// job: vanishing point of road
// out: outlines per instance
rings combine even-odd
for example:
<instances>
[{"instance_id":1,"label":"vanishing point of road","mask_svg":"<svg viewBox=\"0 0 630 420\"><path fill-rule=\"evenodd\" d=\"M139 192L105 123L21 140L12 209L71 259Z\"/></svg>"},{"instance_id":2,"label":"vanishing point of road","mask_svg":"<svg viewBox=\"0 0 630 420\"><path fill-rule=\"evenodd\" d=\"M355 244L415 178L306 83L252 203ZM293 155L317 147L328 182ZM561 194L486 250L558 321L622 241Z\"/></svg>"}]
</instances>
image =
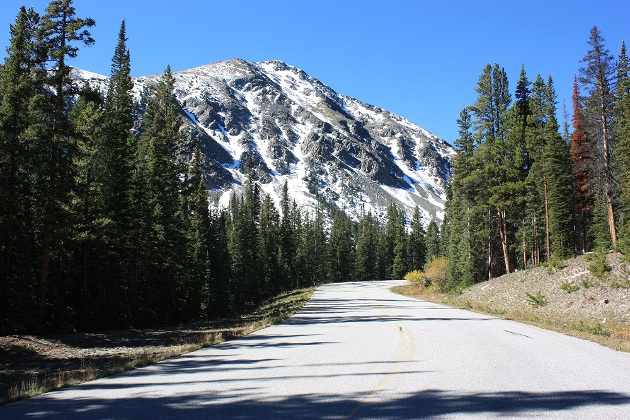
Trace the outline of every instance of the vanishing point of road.
<instances>
[{"instance_id":1,"label":"vanishing point of road","mask_svg":"<svg viewBox=\"0 0 630 420\"><path fill-rule=\"evenodd\" d=\"M401 283L396 281L327 284L317 289L309 303L297 314L283 323L234 340L140 369L9 404L0 407L0 419L39 418L131 418L277 419L292 418L344 419L351 418L399 419L446 418L481 418L630 419L630 354L619 352L585 341L519 323L417 300L392 293L388 288Z\"/></svg>"}]
</instances>

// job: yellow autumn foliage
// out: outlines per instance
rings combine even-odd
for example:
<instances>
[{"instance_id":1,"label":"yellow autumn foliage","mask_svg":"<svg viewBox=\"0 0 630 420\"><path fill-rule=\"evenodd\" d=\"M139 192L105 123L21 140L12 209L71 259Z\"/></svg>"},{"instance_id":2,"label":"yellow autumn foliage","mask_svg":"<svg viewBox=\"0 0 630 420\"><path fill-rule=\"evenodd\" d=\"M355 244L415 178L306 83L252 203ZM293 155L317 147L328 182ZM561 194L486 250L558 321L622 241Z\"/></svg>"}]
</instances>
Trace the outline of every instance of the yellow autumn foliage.
<instances>
[{"instance_id":1,"label":"yellow autumn foliage","mask_svg":"<svg viewBox=\"0 0 630 420\"><path fill-rule=\"evenodd\" d=\"M430 281L431 286L435 291L439 292L443 292L446 290L446 286L448 273L448 260L443 257L436 257L431 259L425 267L424 274L428 281Z\"/></svg>"},{"instance_id":2,"label":"yellow autumn foliage","mask_svg":"<svg viewBox=\"0 0 630 420\"><path fill-rule=\"evenodd\" d=\"M420 282L424 282L425 278L425 275L423 271L419 270L415 270L408 273L404 276L404 279L410 282L415 283Z\"/></svg>"}]
</instances>

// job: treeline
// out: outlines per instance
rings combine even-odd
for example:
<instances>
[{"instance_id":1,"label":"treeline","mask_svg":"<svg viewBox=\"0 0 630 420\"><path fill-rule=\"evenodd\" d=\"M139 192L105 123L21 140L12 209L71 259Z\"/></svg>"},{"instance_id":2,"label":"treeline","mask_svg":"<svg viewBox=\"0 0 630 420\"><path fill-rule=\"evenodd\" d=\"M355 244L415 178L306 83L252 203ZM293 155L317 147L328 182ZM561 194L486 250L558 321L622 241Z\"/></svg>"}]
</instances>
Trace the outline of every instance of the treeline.
<instances>
[{"instance_id":1,"label":"treeline","mask_svg":"<svg viewBox=\"0 0 630 420\"><path fill-rule=\"evenodd\" d=\"M624 43L617 60L608 52L598 28L593 26L588 43L589 47L574 83L572 129L570 135L567 121L562 128L558 123L556 94L552 78L543 79L539 74L531 83L523 67L512 99L505 71L498 64L485 66L477 85L478 100L461 112L458 121L459 137L454 144L458 152L453 165L447 200L443 240L449 244L443 253L449 258L449 288L453 290L521 268L555 262L587 251L617 249L627 253L630 241L630 69Z\"/></svg>"},{"instance_id":2,"label":"treeline","mask_svg":"<svg viewBox=\"0 0 630 420\"><path fill-rule=\"evenodd\" d=\"M438 253L438 228L433 221L425 234L419 210L408 223L402 212L392 205L386 225L380 225L369 213L356 225L343 212L324 205L312 214L304 214L290 198L286 186L278 209L251 179L244 186L244 194L233 197L228 209L210 211L202 151L182 129L182 108L174 95L174 78L168 67L153 90L139 104L133 100L125 22L121 26L105 94L87 85L80 88L72 81L68 61L77 56L79 46L94 43L89 31L95 21L76 17L71 0L54 0L43 15L22 7L12 27L8 54L0 69L0 324L1 332L89 330L163 325L234 315L281 291L327 282L383 278L401 278L408 271L422 267L427 258Z\"/></svg>"}]
</instances>

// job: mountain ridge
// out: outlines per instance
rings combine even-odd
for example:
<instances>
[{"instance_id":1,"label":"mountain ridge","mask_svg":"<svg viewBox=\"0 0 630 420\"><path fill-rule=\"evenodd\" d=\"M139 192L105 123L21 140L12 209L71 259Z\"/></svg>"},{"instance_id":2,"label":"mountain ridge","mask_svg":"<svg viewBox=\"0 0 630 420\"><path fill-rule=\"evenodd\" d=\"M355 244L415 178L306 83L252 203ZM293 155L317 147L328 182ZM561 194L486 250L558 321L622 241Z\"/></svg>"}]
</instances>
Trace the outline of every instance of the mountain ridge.
<instances>
[{"instance_id":1,"label":"mountain ridge","mask_svg":"<svg viewBox=\"0 0 630 420\"><path fill-rule=\"evenodd\" d=\"M173 73L175 80L175 94L182 104L185 116L185 128L189 133L189 145L199 141L205 157L207 181L214 205L226 206L233 192L239 192L248 176L259 182L262 189L278 202L284 182L288 183L291 195L298 205L313 211L321 198L345 210L355 220L368 211L378 218L384 219L389 204L394 202L410 215L416 205L421 209L426 224L431 219L442 220L446 184L454 151L448 143L405 118L337 92L306 72L279 60L250 63L241 59L231 59ZM134 77L134 95L140 103L148 94L161 75ZM75 79L87 80L106 91L107 77L76 69Z\"/></svg>"}]
</instances>

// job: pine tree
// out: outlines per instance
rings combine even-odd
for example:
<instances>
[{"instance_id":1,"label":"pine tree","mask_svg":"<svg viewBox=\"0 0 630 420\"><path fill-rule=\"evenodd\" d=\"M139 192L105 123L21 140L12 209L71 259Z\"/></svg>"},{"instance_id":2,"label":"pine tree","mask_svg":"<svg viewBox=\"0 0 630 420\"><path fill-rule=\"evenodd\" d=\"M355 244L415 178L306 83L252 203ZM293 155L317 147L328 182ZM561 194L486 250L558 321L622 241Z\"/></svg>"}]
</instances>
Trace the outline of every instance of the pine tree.
<instances>
[{"instance_id":1,"label":"pine tree","mask_svg":"<svg viewBox=\"0 0 630 420\"><path fill-rule=\"evenodd\" d=\"M77 57L78 47L73 46L77 41L89 47L94 41L86 28L94 26L94 20L77 18L71 0L53 0L49 4L39 26L39 39L40 53L49 63L49 67L37 75L50 89L50 93L42 103L48 122L42 139L42 151L47 158L41 168L43 184L46 193L43 219L41 253L39 279L37 324L41 326L44 319L49 283L51 257L59 257L63 251L57 247L63 243L62 236L55 233L63 226L71 184L69 186L71 164L68 138L70 134L68 118L68 104L72 95L78 92L70 77L70 67L66 60Z\"/></svg>"},{"instance_id":2,"label":"pine tree","mask_svg":"<svg viewBox=\"0 0 630 420\"><path fill-rule=\"evenodd\" d=\"M279 231L280 239L279 250L280 254L281 276L279 281L283 288L288 288L295 285L294 282L296 277L292 267L296 252L295 237L295 213L291 210L290 203L290 199L288 191L288 184L285 180L283 187L280 205L281 217Z\"/></svg>"},{"instance_id":3,"label":"pine tree","mask_svg":"<svg viewBox=\"0 0 630 420\"><path fill-rule=\"evenodd\" d=\"M137 242L135 246L138 262L139 275L144 278L142 286L146 301L146 316L156 318L164 322L174 322L181 307L180 295L181 279L181 255L185 255L184 223L179 192L181 175L177 160L181 123L180 111L181 107L174 94L174 80L169 66L158 82L154 96L150 98L143 122L143 132L139 146L138 179L139 196L135 198L136 214L143 214L140 220L136 219L139 232L134 232ZM153 321L145 317L145 322Z\"/></svg>"},{"instance_id":4,"label":"pine tree","mask_svg":"<svg viewBox=\"0 0 630 420\"><path fill-rule=\"evenodd\" d=\"M187 243L189 267L187 269L189 273L185 290L185 301L186 305L185 316L186 320L198 319L214 310L207 305L213 300L211 295L215 292L213 283L210 278L210 261L211 245L210 241L211 225L209 210L209 195L203 171L203 159L200 146L196 142L190 169L188 199L188 234Z\"/></svg>"},{"instance_id":5,"label":"pine tree","mask_svg":"<svg viewBox=\"0 0 630 420\"><path fill-rule=\"evenodd\" d=\"M402 248L406 243L400 243L405 232L405 222L403 213L394 202L388 208L386 225L379 242L380 264L382 266L379 270L379 277L385 279L391 279L395 276L393 270L396 258L398 255L397 270L397 275L403 268L403 263L406 258L405 254L407 250Z\"/></svg>"},{"instance_id":6,"label":"pine tree","mask_svg":"<svg viewBox=\"0 0 630 420\"><path fill-rule=\"evenodd\" d=\"M229 230L228 226L229 221L229 217L226 211L222 210L211 217L211 224L208 241L211 247L209 252L210 256L209 263L210 271L206 305L206 318L225 317L234 312L234 303L235 289L241 286L234 283L232 277L232 258L229 251Z\"/></svg>"},{"instance_id":7,"label":"pine tree","mask_svg":"<svg viewBox=\"0 0 630 420\"><path fill-rule=\"evenodd\" d=\"M280 227L279 216L272 200L269 195L265 194L261 207L257 251L258 271L256 275L260 278L260 283L259 287L262 298L267 299L281 291L286 289L288 285L280 280L280 246L278 239L277 233Z\"/></svg>"},{"instance_id":8,"label":"pine tree","mask_svg":"<svg viewBox=\"0 0 630 420\"><path fill-rule=\"evenodd\" d=\"M99 243L102 231L97 227L100 223L100 204L96 198L98 190L95 180L97 170L96 162L99 151L96 132L102 120L102 99L98 90L91 88L88 83L83 89L80 96L71 113L70 118L73 134L70 140L74 150L73 163L75 178L71 205L73 224L75 248L75 266L77 267L76 284L75 288L79 296L75 305L80 326L84 330L92 328L93 312L90 302L99 298L97 291L101 290L100 284L95 284L95 279L100 279L100 275L104 265L102 258L102 248Z\"/></svg>"},{"instance_id":9,"label":"pine tree","mask_svg":"<svg viewBox=\"0 0 630 420\"><path fill-rule=\"evenodd\" d=\"M408 271L408 237L406 233L403 228L401 233L397 237L395 241L394 248L394 258L392 266L392 279L402 279Z\"/></svg>"},{"instance_id":10,"label":"pine tree","mask_svg":"<svg viewBox=\"0 0 630 420\"><path fill-rule=\"evenodd\" d=\"M361 218L358 226L356 252L355 273L356 279L360 281L376 279L377 275L376 265L377 261L377 237L375 222L370 211Z\"/></svg>"},{"instance_id":11,"label":"pine tree","mask_svg":"<svg viewBox=\"0 0 630 420\"><path fill-rule=\"evenodd\" d=\"M418 270L422 270L426 262L426 243L425 239L426 233L422 224L422 216L417 206L415 207L411 223L411 230L409 236L409 249L408 253L409 261L408 271Z\"/></svg>"},{"instance_id":12,"label":"pine tree","mask_svg":"<svg viewBox=\"0 0 630 420\"><path fill-rule=\"evenodd\" d=\"M474 153L475 145L472 130L471 112L469 108L465 108L461 112L458 120L459 136L454 143L457 153L453 163L451 176L447 190L447 200L445 206L445 211L451 223L448 247L445 251L449 261L449 272L448 289L455 290L483 279L484 255L483 251L485 236L478 227L482 224L477 222L485 215L484 206L476 205L477 191L483 187Z\"/></svg>"},{"instance_id":13,"label":"pine tree","mask_svg":"<svg viewBox=\"0 0 630 420\"><path fill-rule=\"evenodd\" d=\"M485 222L484 230L487 235L485 248L486 256L486 278L502 272L497 267L500 261L499 254L502 254L504 266L506 270L510 268L509 264L508 251L510 246L508 234L508 214L499 194L504 175L501 153L505 150L506 137L508 132L508 111L511 99L508 89L508 81L505 71L496 64L492 66L488 63L479 79L477 89L478 97L471 109L475 118L473 122L473 129L474 137L477 147L476 155L480 163L480 174L486 182L486 189L480 191L476 201L485 205ZM496 236L500 236L500 242L495 241ZM501 248L503 252L498 252L497 248Z\"/></svg>"},{"instance_id":14,"label":"pine tree","mask_svg":"<svg viewBox=\"0 0 630 420\"><path fill-rule=\"evenodd\" d=\"M551 244L551 254L553 258L562 259L572 256L574 240L573 228L574 224L573 214L572 185L569 151L566 143L562 138L559 132L559 126L555 116L556 112L556 96L551 76L549 76L545 91L545 109L546 119L545 128L544 169L548 196L549 218L549 233Z\"/></svg>"},{"instance_id":15,"label":"pine tree","mask_svg":"<svg viewBox=\"0 0 630 420\"><path fill-rule=\"evenodd\" d=\"M323 213L318 205L312 220L307 220L305 224L305 233L302 242L304 246L301 251L302 255L306 254L308 280L306 284L311 285L320 284L326 281L327 277L327 260L328 240L325 233L324 223L326 223Z\"/></svg>"},{"instance_id":16,"label":"pine tree","mask_svg":"<svg viewBox=\"0 0 630 420\"><path fill-rule=\"evenodd\" d=\"M427 261L431 261L431 259L441 256L440 243L440 238L439 227L435 220L431 220L427 226L426 237Z\"/></svg>"},{"instance_id":17,"label":"pine tree","mask_svg":"<svg viewBox=\"0 0 630 420\"><path fill-rule=\"evenodd\" d=\"M622 42L621 50L618 61L617 78L617 101L615 107L615 130L618 141L616 149L616 173L619 184L620 198L619 248L628 256L630 253L630 62L627 55L625 43Z\"/></svg>"},{"instance_id":18,"label":"pine tree","mask_svg":"<svg viewBox=\"0 0 630 420\"><path fill-rule=\"evenodd\" d=\"M107 318L127 318L131 316L130 309L137 306L138 288L133 274L132 245L135 239L131 236L134 224L132 206L134 159L137 149L136 139L131 136L131 130L133 126L133 100L131 91L133 87L130 74L130 53L126 46L126 28L124 20L121 25L111 67L111 75L104 105L102 121L98 129L99 151L96 163L95 182L98 186L97 196L100 212L99 216L102 262L99 275L101 295L98 301L110 315L103 315ZM121 321L123 326L129 321Z\"/></svg>"},{"instance_id":19,"label":"pine tree","mask_svg":"<svg viewBox=\"0 0 630 420\"><path fill-rule=\"evenodd\" d=\"M352 272L352 263L354 260L353 240L351 230L351 223L349 218L341 211L336 211L333 217L328 246L329 280L336 282L345 282L351 280Z\"/></svg>"},{"instance_id":20,"label":"pine tree","mask_svg":"<svg viewBox=\"0 0 630 420\"><path fill-rule=\"evenodd\" d=\"M612 122L614 118L614 78L616 71L613 58L604 44L604 40L597 27L593 25L588 43L590 48L582 61L585 65L580 70L580 82L588 90L587 107L590 118L590 125L589 130L598 144L597 150L601 151L599 162L601 167L599 184L603 192L604 205L606 209L610 241L613 247L617 244L617 233L614 184L611 159L613 145L612 130Z\"/></svg>"},{"instance_id":21,"label":"pine tree","mask_svg":"<svg viewBox=\"0 0 630 420\"><path fill-rule=\"evenodd\" d=\"M43 122L38 122L42 113L35 108L38 87L33 79L34 68L39 65L36 61L36 35L39 15L31 9L22 7L11 30L11 38L4 63L0 68L0 200L2 204L0 212L0 330L22 322L19 317L27 320L33 318L35 305L31 298L37 294L33 280L37 276L33 269L37 264L39 236L39 208L36 175L41 164L38 160L36 133Z\"/></svg>"},{"instance_id":22,"label":"pine tree","mask_svg":"<svg viewBox=\"0 0 630 420\"><path fill-rule=\"evenodd\" d=\"M525 70L523 65L517 84L515 94L515 101L510 110L510 126L508 146L511 150L512 157L511 162L513 166L510 168L511 182L508 187L510 194L509 203L514 214L514 225L519 224L519 226L513 226L516 242L520 240L521 267L526 267L528 260L528 245L526 205L525 200L527 189L526 180L533 161L527 150L527 139L530 119L532 114L530 103L531 92L529 87L531 83L527 78Z\"/></svg>"},{"instance_id":23,"label":"pine tree","mask_svg":"<svg viewBox=\"0 0 630 420\"><path fill-rule=\"evenodd\" d=\"M589 237L588 230L592 216L592 187L591 183L592 159L591 143L586 130L583 101L579 93L578 83L576 78L573 85L572 106L573 107L571 145L570 149L572 164L572 172L574 180L574 195L576 228L575 226L576 245L576 252L583 253L591 249L591 245L592 241Z\"/></svg>"},{"instance_id":24,"label":"pine tree","mask_svg":"<svg viewBox=\"0 0 630 420\"><path fill-rule=\"evenodd\" d=\"M526 199L526 212L528 237L531 248L530 254L534 265L541 264L544 255L548 261L551 255L551 248L549 225L548 180L545 171L545 156L546 134L545 130L546 118L546 85L539 73L533 84L530 105L532 113L528 129L527 142L527 151L531 164L526 181L527 188Z\"/></svg>"}]
</instances>

